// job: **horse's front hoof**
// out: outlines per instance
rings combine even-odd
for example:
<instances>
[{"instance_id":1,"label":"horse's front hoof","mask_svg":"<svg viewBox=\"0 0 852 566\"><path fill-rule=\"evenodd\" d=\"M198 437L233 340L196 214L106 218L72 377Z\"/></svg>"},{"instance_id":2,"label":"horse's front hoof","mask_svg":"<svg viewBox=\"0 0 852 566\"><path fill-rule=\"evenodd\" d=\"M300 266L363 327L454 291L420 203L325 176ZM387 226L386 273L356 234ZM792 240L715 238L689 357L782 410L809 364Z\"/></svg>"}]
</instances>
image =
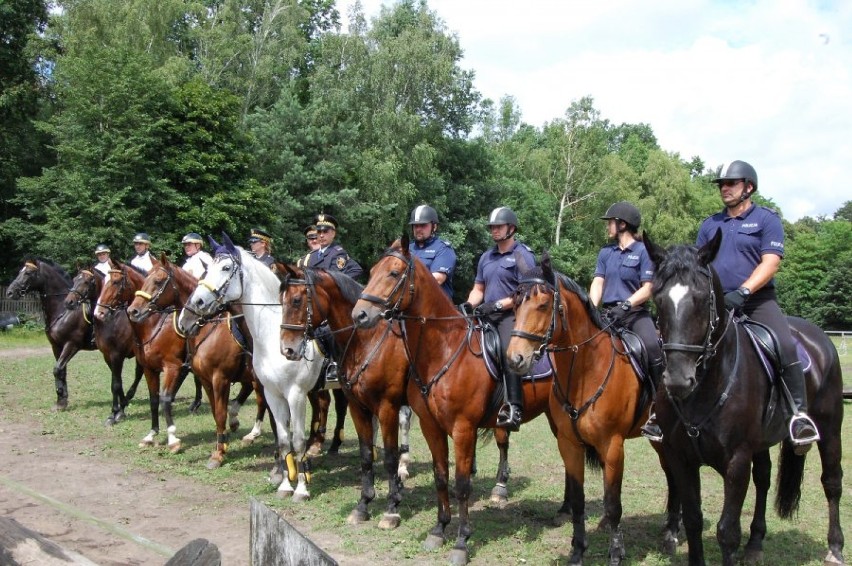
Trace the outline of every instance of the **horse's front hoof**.
<instances>
[{"instance_id":1,"label":"horse's front hoof","mask_svg":"<svg viewBox=\"0 0 852 566\"><path fill-rule=\"evenodd\" d=\"M52 408L51 407L52 412L62 412L66 410L68 405L68 401L66 397L58 400Z\"/></svg>"},{"instance_id":2,"label":"horse's front hoof","mask_svg":"<svg viewBox=\"0 0 852 566\"><path fill-rule=\"evenodd\" d=\"M498 484L491 490L490 502L499 508L503 508L507 505L508 501L508 491L505 485Z\"/></svg>"},{"instance_id":3,"label":"horse's front hoof","mask_svg":"<svg viewBox=\"0 0 852 566\"><path fill-rule=\"evenodd\" d=\"M398 475L401 482L407 481L410 477L410 473L407 466L400 463L398 470Z\"/></svg>"},{"instance_id":4,"label":"horse's front hoof","mask_svg":"<svg viewBox=\"0 0 852 566\"><path fill-rule=\"evenodd\" d=\"M168 445L168 449L170 453L175 454L179 453L182 449L182 445L181 441L178 440L177 442L174 442Z\"/></svg>"},{"instance_id":5,"label":"horse's front hoof","mask_svg":"<svg viewBox=\"0 0 852 566\"><path fill-rule=\"evenodd\" d=\"M845 563L842 553L836 552L830 549L827 554L824 560L824 566L834 566L846 564Z\"/></svg>"},{"instance_id":6,"label":"horse's front hoof","mask_svg":"<svg viewBox=\"0 0 852 566\"><path fill-rule=\"evenodd\" d=\"M214 470L220 468L224 460L224 453L215 449L211 454L206 466L207 470Z\"/></svg>"},{"instance_id":7,"label":"horse's front hoof","mask_svg":"<svg viewBox=\"0 0 852 566\"><path fill-rule=\"evenodd\" d=\"M289 498L293 496L294 492L292 489L284 489L282 490L280 489L276 491L276 496L281 499L285 499Z\"/></svg>"},{"instance_id":8,"label":"horse's front hoof","mask_svg":"<svg viewBox=\"0 0 852 566\"><path fill-rule=\"evenodd\" d=\"M115 416L116 415L111 415L105 420L104 425L109 428L114 426L117 422Z\"/></svg>"},{"instance_id":9,"label":"horse's front hoof","mask_svg":"<svg viewBox=\"0 0 852 566\"><path fill-rule=\"evenodd\" d=\"M243 436L241 440L244 446L253 444L256 439L260 437L260 433L251 432Z\"/></svg>"},{"instance_id":10,"label":"horse's front hoof","mask_svg":"<svg viewBox=\"0 0 852 566\"><path fill-rule=\"evenodd\" d=\"M423 549L429 551L440 549L444 545L445 541L444 538L433 534L429 534L423 543Z\"/></svg>"},{"instance_id":11,"label":"horse's front hoof","mask_svg":"<svg viewBox=\"0 0 852 566\"><path fill-rule=\"evenodd\" d=\"M308 457L316 457L322 455L322 443L313 443L308 449L306 453Z\"/></svg>"},{"instance_id":12,"label":"horse's front hoof","mask_svg":"<svg viewBox=\"0 0 852 566\"><path fill-rule=\"evenodd\" d=\"M385 530L390 530L395 529L399 527L401 523L401 517L399 514L385 513L382 518L378 525L379 528Z\"/></svg>"},{"instance_id":13,"label":"horse's front hoof","mask_svg":"<svg viewBox=\"0 0 852 566\"><path fill-rule=\"evenodd\" d=\"M350 525L357 525L365 523L370 521L371 517L369 513L362 512L356 509L349 514L345 522Z\"/></svg>"},{"instance_id":14,"label":"horse's front hoof","mask_svg":"<svg viewBox=\"0 0 852 566\"><path fill-rule=\"evenodd\" d=\"M566 513L566 512L560 510L554 517L551 523L553 527L561 527L571 522L571 516L570 512Z\"/></svg>"},{"instance_id":15,"label":"horse's front hoof","mask_svg":"<svg viewBox=\"0 0 852 566\"><path fill-rule=\"evenodd\" d=\"M343 442L336 435L329 448L328 454L333 455L337 455Z\"/></svg>"},{"instance_id":16,"label":"horse's front hoof","mask_svg":"<svg viewBox=\"0 0 852 566\"><path fill-rule=\"evenodd\" d=\"M449 562L454 566L465 566L468 562L468 551L465 549L456 549L454 548L451 552L449 556Z\"/></svg>"},{"instance_id":17,"label":"horse's front hoof","mask_svg":"<svg viewBox=\"0 0 852 566\"><path fill-rule=\"evenodd\" d=\"M667 533L662 542L661 547L661 552L671 557L675 556L677 549L678 541L677 537L672 536Z\"/></svg>"},{"instance_id":18,"label":"horse's front hoof","mask_svg":"<svg viewBox=\"0 0 852 566\"><path fill-rule=\"evenodd\" d=\"M750 549L746 548L744 552L743 559L744 564L762 564L764 561L764 554L763 550L759 549Z\"/></svg>"},{"instance_id":19,"label":"horse's front hoof","mask_svg":"<svg viewBox=\"0 0 852 566\"><path fill-rule=\"evenodd\" d=\"M229 422L229 428L232 433L237 431L239 428L239 424L240 426L239 420L236 419Z\"/></svg>"},{"instance_id":20,"label":"horse's front hoof","mask_svg":"<svg viewBox=\"0 0 852 566\"><path fill-rule=\"evenodd\" d=\"M143 448L148 448L153 447L157 444L152 440L147 439L143 439L143 440L139 442L138 447Z\"/></svg>"},{"instance_id":21,"label":"horse's front hoof","mask_svg":"<svg viewBox=\"0 0 852 566\"><path fill-rule=\"evenodd\" d=\"M194 402L190 404L189 409L189 413L193 415L197 415L202 404L202 402L200 401L192 401Z\"/></svg>"}]
</instances>

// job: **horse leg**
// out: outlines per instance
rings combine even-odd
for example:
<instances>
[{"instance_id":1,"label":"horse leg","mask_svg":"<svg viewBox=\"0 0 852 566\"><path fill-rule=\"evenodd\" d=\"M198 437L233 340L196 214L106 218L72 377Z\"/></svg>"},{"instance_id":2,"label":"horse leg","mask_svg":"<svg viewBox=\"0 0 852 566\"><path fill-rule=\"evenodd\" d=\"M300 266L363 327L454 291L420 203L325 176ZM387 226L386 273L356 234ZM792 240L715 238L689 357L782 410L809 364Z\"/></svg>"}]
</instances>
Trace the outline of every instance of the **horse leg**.
<instances>
[{"instance_id":1,"label":"horse leg","mask_svg":"<svg viewBox=\"0 0 852 566\"><path fill-rule=\"evenodd\" d=\"M507 484L509 477L510 471L508 463L508 454L510 434L505 428L495 428L494 434L499 453L499 459L495 485L491 492L490 499L491 503L495 504L499 507L504 507L508 502L508 493Z\"/></svg>"},{"instance_id":2,"label":"horse leg","mask_svg":"<svg viewBox=\"0 0 852 566\"><path fill-rule=\"evenodd\" d=\"M724 478L724 502L722 512L717 527L717 539L722 552L722 566L733 566L735 562L735 554L741 542L741 515L743 503L750 481L752 454L742 450L733 454L725 469Z\"/></svg>"},{"instance_id":3,"label":"horse leg","mask_svg":"<svg viewBox=\"0 0 852 566\"><path fill-rule=\"evenodd\" d=\"M584 447L573 444L570 440L560 433L557 437L557 442L566 472L566 488L568 492L567 498L571 503L571 515L572 529L571 550L568 565L581 565L583 561L583 556L588 546L585 523L584 466ZM573 435L573 432L567 433Z\"/></svg>"},{"instance_id":4,"label":"horse leg","mask_svg":"<svg viewBox=\"0 0 852 566\"><path fill-rule=\"evenodd\" d=\"M245 402L252 391L252 385L244 380L243 379L240 383L240 389L235 399L228 404L228 427L231 432L236 432L239 428L239 412L242 406Z\"/></svg>"},{"instance_id":5,"label":"horse leg","mask_svg":"<svg viewBox=\"0 0 852 566\"><path fill-rule=\"evenodd\" d=\"M144 374L144 370L138 359L135 361L134 380L130 387L127 391L124 397L124 404L122 408L126 408L126 407L132 400L135 396L138 386Z\"/></svg>"},{"instance_id":6,"label":"horse leg","mask_svg":"<svg viewBox=\"0 0 852 566\"><path fill-rule=\"evenodd\" d=\"M305 420L307 400L307 393L299 388L297 384L290 388L287 398L290 408L291 427L290 425L292 447L293 453L300 458L298 464L298 483L292 500L298 502L307 501L310 497L308 486L311 480L311 460L307 450L305 431Z\"/></svg>"},{"instance_id":7,"label":"horse leg","mask_svg":"<svg viewBox=\"0 0 852 566\"><path fill-rule=\"evenodd\" d=\"M412 413L411 409L407 404L400 407L398 415L400 435L400 445L399 449L400 455L399 460L398 475L402 483L410 477L408 467L411 462L410 449L410 432Z\"/></svg>"},{"instance_id":8,"label":"horse leg","mask_svg":"<svg viewBox=\"0 0 852 566\"><path fill-rule=\"evenodd\" d=\"M163 381L161 399L164 415L167 425L167 445L170 452L174 453L178 453L182 447L180 438L176 436L176 426L174 423L172 407L178 388L178 384L180 380L180 374L189 369L184 370L184 366L176 366L170 365L165 368L165 377Z\"/></svg>"},{"instance_id":9,"label":"horse leg","mask_svg":"<svg viewBox=\"0 0 852 566\"><path fill-rule=\"evenodd\" d=\"M67 369L67 365L70 360L79 350L78 346L69 341L62 347L61 352L57 358L53 371L57 399L56 403L52 409L56 413L67 409L68 402Z\"/></svg>"},{"instance_id":10,"label":"horse leg","mask_svg":"<svg viewBox=\"0 0 852 566\"><path fill-rule=\"evenodd\" d=\"M828 529L827 538L829 549L824 561L825 565L845 564L843 556L844 537L841 526L839 504L843 489L842 481L843 475L841 464L841 456L842 450L840 428L842 409L837 409L834 414L833 424L829 425L827 419L819 423L820 429L823 434L818 446L822 468L821 480L828 505Z\"/></svg>"},{"instance_id":11,"label":"horse leg","mask_svg":"<svg viewBox=\"0 0 852 566\"><path fill-rule=\"evenodd\" d=\"M417 399L418 407L422 405L422 410L418 411L422 432L432 455L434 480L438 501L437 522L429 532L423 544L424 550L436 550L444 544L445 540L444 532L451 519L451 510L449 502L449 483L448 479L449 457L449 449L447 435L431 415L422 400Z\"/></svg>"},{"instance_id":12,"label":"horse leg","mask_svg":"<svg viewBox=\"0 0 852 566\"><path fill-rule=\"evenodd\" d=\"M208 395L216 426L217 439L215 448L207 464L207 470L217 469L223 463L228 446L229 435L226 427L227 423L230 383L227 376L221 370L215 370L210 383L204 382L205 387L208 391Z\"/></svg>"},{"instance_id":13,"label":"horse leg","mask_svg":"<svg viewBox=\"0 0 852 566\"><path fill-rule=\"evenodd\" d=\"M126 404L122 381L122 373L124 361L124 355L114 351L110 353L108 363L111 373L111 379L112 407L110 416L106 419L105 424L108 426L113 426L125 418L123 408Z\"/></svg>"},{"instance_id":14,"label":"horse leg","mask_svg":"<svg viewBox=\"0 0 852 566\"><path fill-rule=\"evenodd\" d=\"M343 433L348 404L348 400L341 388L331 390L334 398L334 403L336 419L334 434L331 445L329 449L329 454L337 454L344 439L344 433Z\"/></svg>"},{"instance_id":15,"label":"horse leg","mask_svg":"<svg viewBox=\"0 0 852 566\"><path fill-rule=\"evenodd\" d=\"M274 456L273 467L270 471L268 479L269 483L277 486L281 485L285 477L285 464L282 456L277 425L276 420L271 410L267 405L264 397L264 405L269 413L271 431L273 436Z\"/></svg>"},{"instance_id":16,"label":"horse leg","mask_svg":"<svg viewBox=\"0 0 852 566\"><path fill-rule=\"evenodd\" d=\"M459 513L459 525L456 541L449 558L451 564L460 566L467 564L469 553L467 546L467 542L472 533L469 515L469 507L471 491L471 475L475 454L476 432L475 427L467 429L457 425L453 432L454 450L456 457L455 490Z\"/></svg>"},{"instance_id":17,"label":"horse leg","mask_svg":"<svg viewBox=\"0 0 852 566\"><path fill-rule=\"evenodd\" d=\"M158 371L145 367L144 372L149 393L149 403L152 427L150 432L143 438L139 445L141 447L149 447L155 445L155 438L159 431L159 407L160 401L159 386L160 380Z\"/></svg>"},{"instance_id":18,"label":"horse leg","mask_svg":"<svg viewBox=\"0 0 852 566\"><path fill-rule=\"evenodd\" d=\"M663 538L661 546L661 551L671 556L675 555L678 543L678 535L680 527L680 520L681 504L675 484L675 480L668 466L662 453L662 449L659 444L651 442L657 452L661 467L663 469L667 484L666 521L662 532Z\"/></svg>"},{"instance_id":19,"label":"horse leg","mask_svg":"<svg viewBox=\"0 0 852 566\"><path fill-rule=\"evenodd\" d=\"M251 444L261 435L262 423L267 407L264 397L264 392L263 387L259 380L253 377L252 372L248 372L248 378L251 379L252 386L255 392L256 406L256 418L252 430L241 439L244 444ZM272 427L273 435L277 434L273 422Z\"/></svg>"},{"instance_id":20,"label":"horse leg","mask_svg":"<svg viewBox=\"0 0 852 566\"><path fill-rule=\"evenodd\" d=\"M282 478L275 493L280 497L290 497L295 492L291 482L297 480L297 472L293 455L290 435L291 417L289 404L279 391L265 388L265 398L268 405L276 433L277 459L276 470L281 473ZM274 470L270 477L270 482L276 479L277 474Z\"/></svg>"},{"instance_id":21,"label":"horse leg","mask_svg":"<svg viewBox=\"0 0 852 566\"><path fill-rule=\"evenodd\" d=\"M620 524L622 513L621 493L624 465L624 454L623 437L612 437L603 452L604 468L604 517L600 522L608 525L610 533L609 562L610 566L620 565L626 555Z\"/></svg>"},{"instance_id":22,"label":"horse leg","mask_svg":"<svg viewBox=\"0 0 852 566\"><path fill-rule=\"evenodd\" d=\"M374 429L373 417L369 410L358 403L352 407L351 414L358 438L361 467L361 496L356 506L349 514L346 521L351 525L363 523L370 520L369 505L375 497L374 450Z\"/></svg>"},{"instance_id":23,"label":"horse leg","mask_svg":"<svg viewBox=\"0 0 852 566\"><path fill-rule=\"evenodd\" d=\"M765 517L767 504L767 498L771 480L771 461L768 449L753 453L752 464L752 480L755 487L755 506L750 527L750 535L745 547L744 559L746 563L763 563L763 541L766 535L767 529Z\"/></svg>"},{"instance_id":24,"label":"horse leg","mask_svg":"<svg viewBox=\"0 0 852 566\"><path fill-rule=\"evenodd\" d=\"M310 392L308 395L312 411L311 422L311 434L308 440L308 454L311 456L316 456L321 454L325 436L328 412L331 403L329 390L319 390L321 391Z\"/></svg>"},{"instance_id":25,"label":"horse leg","mask_svg":"<svg viewBox=\"0 0 852 566\"><path fill-rule=\"evenodd\" d=\"M384 466L388 481L388 489L387 508L382 519L379 524L379 528L386 529L393 529L398 527L402 521L399 511L399 505L402 499L402 481L399 476L399 416L400 412L397 405L393 403L385 403L380 407L379 412L384 449Z\"/></svg>"}]
</instances>

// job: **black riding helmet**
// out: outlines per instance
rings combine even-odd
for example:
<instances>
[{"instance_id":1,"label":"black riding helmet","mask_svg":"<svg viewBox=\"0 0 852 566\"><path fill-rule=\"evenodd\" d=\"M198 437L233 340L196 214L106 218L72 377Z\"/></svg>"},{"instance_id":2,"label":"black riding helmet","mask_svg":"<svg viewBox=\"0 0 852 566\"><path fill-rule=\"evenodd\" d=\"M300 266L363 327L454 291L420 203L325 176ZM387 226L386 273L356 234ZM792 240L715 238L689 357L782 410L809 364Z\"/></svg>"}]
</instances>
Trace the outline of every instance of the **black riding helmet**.
<instances>
[{"instance_id":1,"label":"black riding helmet","mask_svg":"<svg viewBox=\"0 0 852 566\"><path fill-rule=\"evenodd\" d=\"M490 227L496 225L511 225L517 228L518 224L518 219L516 214L508 207L498 207L493 210L490 215L487 224Z\"/></svg>"},{"instance_id":2,"label":"black riding helmet","mask_svg":"<svg viewBox=\"0 0 852 566\"><path fill-rule=\"evenodd\" d=\"M609 207L606 212L601 218L606 220L613 219L622 220L634 229L634 231L638 229L641 223L641 215L639 210L633 205L626 201L622 201L614 204Z\"/></svg>"},{"instance_id":3,"label":"black riding helmet","mask_svg":"<svg viewBox=\"0 0 852 566\"><path fill-rule=\"evenodd\" d=\"M412 210L410 217L409 225L417 224L438 223L439 221L437 211L433 208L427 205L420 205Z\"/></svg>"},{"instance_id":4,"label":"black riding helmet","mask_svg":"<svg viewBox=\"0 0 852 566\"><path fill-rule=\"evenodd\" d=\"M734 160L723 165L719 174L712 182L719 184L724 181L729 180L744 180L751 183L754 186L752 192L757 190L758 186L758 179L756 171L749 163L739 160Z\"/></svg>"}]
</instances>

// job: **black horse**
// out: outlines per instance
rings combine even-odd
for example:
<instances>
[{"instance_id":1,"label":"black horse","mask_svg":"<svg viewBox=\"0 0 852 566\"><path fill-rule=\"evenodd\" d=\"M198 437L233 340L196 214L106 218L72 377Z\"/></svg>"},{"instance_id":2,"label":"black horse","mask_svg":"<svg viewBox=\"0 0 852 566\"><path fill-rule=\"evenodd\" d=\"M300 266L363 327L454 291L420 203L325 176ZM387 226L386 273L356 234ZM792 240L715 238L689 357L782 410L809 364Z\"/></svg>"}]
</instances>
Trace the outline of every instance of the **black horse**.
<instances>
[{"instance_id":1,"label":"black horse","mask_svg":"<svg viewBox=\"0 0 852 566\"><path fill-rule=\"evenodd\" d=\"M721 283L711 264L720 246L721 230L701 249L683 245L664 250L645 238L645 244L657 267L654 283L654 297L668 365L657 398L657 417L664 433L663 446L665 458L677 482L689 548L689 564L704 564L699 467L710 464L724 479L724 505L716 530L724 565L733 565L742 536L740 518L751 472L756 490L755 508L745 552L747 561L761 561L766 530L765 516L771 469L769 447L781 442L775 507L781 518L789 518L798 508L806 456L796 455L788 436L789 407L778 380L769 378L740 321L725 310ZM843 415L842 378L837 351L823 331L803 319L789 317L792 333L806 349L812 363L806 373L809 413L817 425L822 438L818 445L822 466L821 479L828 504L829 518L827 564L843 564L843 536L839 519L839 504L842 491L841 428Z\"/></svg>"},{"instance_id":2,"label":"black horse","mask_svg":"<svg viewBox=\"0 0 852 566\"><path fill-rule=\"evenodd\" d=\"M92 321L94 325L95 342L111 372L112 407L110 416L106 420L107 425L112 426L125 418L124 410L133 398L143 374L142 366L135 360L135 370L133 383L126 393L123 388L122 373L124 360L135 356L136 343L134 333L125 310L111 312L111 316L102 320L93 316L96 302L104 282L104 276L100 271L93 269L80 269L74 278L69 292L65 300L66 309L80 309L87 321Z\"/></svg>"},{"instance_id":3,"label":"black horse","mask_svg":"<svg viewBox=\"0 0 852 566\"><path fill-rule=\"evenodd\" d=\"M64 302L71 286L71 278L64 269L52 261L34 257L27 257L17 276L7 289L7 298L21 297L30 292L38 292L41 302L45 325L45 331L56 361L53 370L57 400L52 410L61 411L67 409L68 399L68 387L66 377L66 366L79 350L95 350L91 318L87 319L81 309L68 310Z\"/></svg>"}]
</instances>

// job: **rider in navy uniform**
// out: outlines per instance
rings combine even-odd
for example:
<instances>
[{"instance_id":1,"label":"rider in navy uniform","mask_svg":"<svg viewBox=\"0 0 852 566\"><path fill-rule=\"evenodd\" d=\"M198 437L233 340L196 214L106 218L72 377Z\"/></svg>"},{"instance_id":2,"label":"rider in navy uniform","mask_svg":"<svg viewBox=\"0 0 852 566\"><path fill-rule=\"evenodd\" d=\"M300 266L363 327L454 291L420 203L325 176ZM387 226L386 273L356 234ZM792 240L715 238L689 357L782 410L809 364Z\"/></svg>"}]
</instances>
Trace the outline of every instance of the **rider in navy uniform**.
<instances>
[{"instance_id":1,"label":"rider in navy uniform","mask_svg":"<svg viewBox=\"0 0 852 566\"><path fill-rule=\"evenodd\" d=\"M328 271L339 271L356 280L360 278L363 272L362 267L348 255L344 248L334 241L338 224L337 220L330 214L321 213L316 216L314 222L320 247L311 253L308 262L308 267L324 269Z\"/></svg>"},{"instance_id":2,"label":"rider in navy uniform","mask_svg":"<svg viewBox=\"0 0 852 566\"><path fill-rule=\"evenodd\" d=\"M654 266L638 232L641 221L641 212L629 202L622 201L612 205L601 218L607 221L607 235L616 242L603 247L599 253L593 279L588 296L595 306L602 305L614 326L622 326L634 332L642 341L648 356L650 378L656 387L659 383L666 364L655 325L648 309L648 302L651 298ZM653 408L648 420L641 430L643 435L653 441L662 441L662 433L655 419Z\"/></svg>"},{"instance_id":3,"label":"rider in navy uniform","mask_svg":"<svg viewBox=\"0 0 852 566\"><path fill-rule=\"evenodd\" d=\"M410 243L409 248L411 254L419 258L430 271L445 293L452 301L453 295L453 285L452 281L457 259L456 253L449 242L438 238L437 233L439 219L435 209L426 205L421 205L412 210L409 223L412 228L413 239Z\"/></svg>"},{"instance_id":4,"label":"rider in navy uniform","mask_svg":"<svg viewBox=\"0 0 852 566\"><path fill-rule=\"evenodd\" d=\"M320 246L318 239L318 234L315 225L311 224L302 229L305 236L305 243L308 250L307 254L296 262L297 267L306 267L310 258L311 253L319 248Z\"/></svg>"},{"instance_id":5,"label":"rider in navy uniform","mask_svg":"<svg viewBox=\"0 0 852 566\"><path fill-rule=\"evenodd\" d=\"M750 196L758 189L757 173L751 165L741 160L736 160L724 165L718 177L713 181L718 184L725 209L705 219L700 228L696 244L700 247L712 239L718 228L723 231L721 246L712 264L719 276L725 295L725 303L728 308L740 312L772 329L778 340L782 367L781 377L793 400L795 411L789 426L791 439L799 454L805 453L820 436L815 424L807 414L807 401L804 373L797 356L795 344L788 323L777 302L774 278L784 254L784 230L780 219L774 210L753 204Z\"/></svg>"},{"instance_id":6,"label":"rider in navy uniform","mask_svg":"<svg viewBox=\"0 0 852 566\"><path fill-rule=\"evenodd\" d=\"M272 242L272 238L270 234L263 230L258 228L252 228L248 240L249 247L251 252L254 257L267 266L271 268L275 260L271 254Z\"/></svg>"},{"instance_id":7,"label":"rider in navy uniform","mask_svg":"<svg viewBox=\"0 0 852 566\"><path fill-rule=\"evenodd\" d=\"M496 425L511 430L518 430L522 420L522 408L523 402L521 376L509 370L505 355L515 320L513 308L513 296L523 273L536 265L535 256L529 247L515 240L518 223L517 215L508 207L498 207L491 212L487 225L495 245L481 255L478 263L474 286L469 295L467 302L476 308L475 313L490 319L497 328L501 342L503 374L506 390L506 402L498 412Z\"/></svg>"}]
</instances>

